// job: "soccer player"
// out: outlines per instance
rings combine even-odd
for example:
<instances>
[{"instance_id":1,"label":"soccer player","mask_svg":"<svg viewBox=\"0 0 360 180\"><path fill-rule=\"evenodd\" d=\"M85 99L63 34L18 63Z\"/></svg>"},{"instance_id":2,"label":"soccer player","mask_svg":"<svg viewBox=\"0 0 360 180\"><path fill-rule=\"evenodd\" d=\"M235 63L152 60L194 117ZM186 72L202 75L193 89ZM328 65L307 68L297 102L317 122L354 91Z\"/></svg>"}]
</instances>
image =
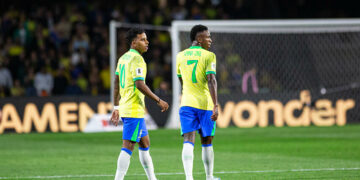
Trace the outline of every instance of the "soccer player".
<instances>
[{"instance_id":1,"label":"soccer player","mask_svg":"<svg viewBox=\"0 0 360 180\"><path fill-rule=\"evenodd\" d=\"M218 114L217 83L215 76L216 72L216 58L215 54L209 51L212 41L207 27L202 25L196 25L191 29L190 36L192 43L191 47L177 54L177 76L178 76L182 86L182 92L181 107L179 111L181 125L181 129L184 140L182 154L182 160L186 176L186 180L193 180L192 170L193 168L193 154L195 139L195 132L198 131L201 137L202 149L202 158L205 170L207 180L219 179L213 177L214 155L212 144L212 142L215 132L216 125L215 121L217 120Z\"/></svg>"},{"instance_id":2,"label":"soccer player","mask_svg":"<svg viewBox=\"0 0 360 180\"><path fill-rule=\"evenodd\" d=\"M144 95L156 101L162 112L166 111L169 107L168 103L162 100L149 89L145 82L147 70L146 63L141 55L147 51L149 43L145 31L139 28L133 28L128 31L126 35L127 40L130 46L130 50L121 56L118 62L115 76L114 101L114 108L111 116L111 120L114 125L117 126L119 121L119 117L121 117L123 124L123 145L118 159L115 180L123 180L130 164L130 160L135 144L139 143L139 158L149 180L156 180L152 159L149 153L150 142L148 132L145 125L144 118L145 110Z\"/></svg>"}]
</instances>

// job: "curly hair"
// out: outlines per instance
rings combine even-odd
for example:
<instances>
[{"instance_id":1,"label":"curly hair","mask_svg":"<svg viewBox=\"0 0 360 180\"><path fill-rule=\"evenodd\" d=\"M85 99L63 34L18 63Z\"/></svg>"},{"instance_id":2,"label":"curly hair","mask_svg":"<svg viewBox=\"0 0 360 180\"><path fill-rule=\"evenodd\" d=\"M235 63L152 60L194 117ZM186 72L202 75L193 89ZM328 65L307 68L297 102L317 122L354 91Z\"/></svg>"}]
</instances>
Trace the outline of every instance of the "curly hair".
<instances>
[{"instance_id":1,"label":"curly hair","mask_svg":"<svg viewBox=\"0 0 360 180\"><path fill-rule=\"evenodd\" d=\"M145 32L145 30L141 28L131 28L131 29L127 31L126 36L126 38L128 45L131 45L132 41L136 38L138 34L141 34Z\"/></svg>"},{"instance_id":2,"label":"curly hair","mask_svg":"<svg viewBox=\"0 0 360 180\"><path fill-rule=\"evenodd\" d=\"M200 33L204 31L208 30L208 27L198 24L200 25L196 25L191 29L190 36L191 42L195 40L197 33Z\"/></svg>"}]
</instances>

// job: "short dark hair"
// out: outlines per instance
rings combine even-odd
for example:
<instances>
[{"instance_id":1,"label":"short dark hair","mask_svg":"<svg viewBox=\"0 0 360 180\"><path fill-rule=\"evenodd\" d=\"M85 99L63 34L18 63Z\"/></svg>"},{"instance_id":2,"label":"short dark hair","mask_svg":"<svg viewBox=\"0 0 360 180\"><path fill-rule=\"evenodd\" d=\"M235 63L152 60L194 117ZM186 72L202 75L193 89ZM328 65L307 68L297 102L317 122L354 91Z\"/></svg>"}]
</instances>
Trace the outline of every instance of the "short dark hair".
<instances>
[{"instance_id":1,"label":"short dark hair","mask_svg":"<svg viewBox=\"0 0 360 180\"><path fill-rule=\"evenodd\" d=\"M208 27L198 24L200 25L196 25L191 29L190 36L191 41L194 41L196 37L197 33L198 33L208 30Z\"/></svg>"},{"instance_id":2,"label":"short dark hair","mask_svg":"<svg viewBox=\"0 0 360 180\"><path fill-rule=\"evenodd\" d=\"M131 28L131 29L127 31L126 36L126 38L128 45L132 45L131 44L134 39L135 38L136 38L138 34L141 34L145 32L145 30L141 28L137 28L139 27L135 28Z\"/></svg>"}]
</instances>

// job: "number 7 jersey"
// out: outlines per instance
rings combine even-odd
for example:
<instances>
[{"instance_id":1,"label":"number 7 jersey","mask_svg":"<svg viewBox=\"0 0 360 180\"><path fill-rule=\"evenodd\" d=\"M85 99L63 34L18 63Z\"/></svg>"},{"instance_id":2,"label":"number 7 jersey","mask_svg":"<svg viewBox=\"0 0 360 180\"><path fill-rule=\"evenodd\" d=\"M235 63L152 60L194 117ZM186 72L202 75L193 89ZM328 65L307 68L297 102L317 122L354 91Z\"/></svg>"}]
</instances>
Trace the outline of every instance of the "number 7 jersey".
<instances>
[{"instance_id":1,"label":"number 7 jersey","mask_svg":"<svg viewBox=\"0 0 360 180\"><path fill-rule=\"evenodd\" d=\"M145 113L145 108L144 95L136 88L135 81L138 80L145 80L147 71L145 62L142 56L134 49L130 49L129 51L124 54L119 58L115 74L119 76L119 91L121 98L119 104L119 109L120 117L139 118L143 118Z\"/></svg>"},{"instance_id":2,"label":"number 7 jersey","mask_svg":"<svg viewBox=\"0 0 360 180\"><path fill-rule=\"evenodd\" d=\"M196 108L204 110L213 110L213 102L209 90L207 80L207 74L216 74L216 57L214 53L206 50L198 46L192 46L177 54L176 62L177 76L182 78L183 82L181 104L181 106L187 106Z\"/></svg>"}]
</instances>

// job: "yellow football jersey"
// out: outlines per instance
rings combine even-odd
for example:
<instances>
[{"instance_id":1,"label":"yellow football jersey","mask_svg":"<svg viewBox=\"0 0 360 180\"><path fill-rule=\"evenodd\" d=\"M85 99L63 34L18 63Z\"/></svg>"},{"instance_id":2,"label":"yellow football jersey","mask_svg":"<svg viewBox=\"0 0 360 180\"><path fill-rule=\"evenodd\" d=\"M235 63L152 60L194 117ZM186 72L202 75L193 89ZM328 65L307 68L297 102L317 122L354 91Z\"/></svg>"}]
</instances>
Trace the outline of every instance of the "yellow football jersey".
<instances>
[{"instance_id":1,"label":"yellow football jersey","mask_svg":"<svg viewBox=\"0 0 360 180\"><path fill-rule=\"evenodd\" d=\"M177 66L177 75L182 78L183 82L181 104L181 106L188 106L204 110L213 110L213 102L208 88L207 79L207 74L216 74L216 58L215 54L202 48L199 46L191 46L191 47L177 54L176 64Z\"/></svg>"},{"instance_id":2,"label":"yellow football jersey","mask_svg":"<svg viewBox=\"0 0 360 180\"><path fill-rule=\"evenodd\" d=\"M145 80L147 71L146 64L143 58L140 53L133 49L131 49L119 58L115 74L118 75L119 79L120 92L121 98L119 104L119 113L120 117L143 118L145 113L145 108L144 95L136 88L135 81L138 80Z\"/></svg>"}]
</instances>

